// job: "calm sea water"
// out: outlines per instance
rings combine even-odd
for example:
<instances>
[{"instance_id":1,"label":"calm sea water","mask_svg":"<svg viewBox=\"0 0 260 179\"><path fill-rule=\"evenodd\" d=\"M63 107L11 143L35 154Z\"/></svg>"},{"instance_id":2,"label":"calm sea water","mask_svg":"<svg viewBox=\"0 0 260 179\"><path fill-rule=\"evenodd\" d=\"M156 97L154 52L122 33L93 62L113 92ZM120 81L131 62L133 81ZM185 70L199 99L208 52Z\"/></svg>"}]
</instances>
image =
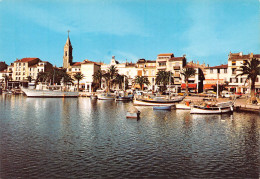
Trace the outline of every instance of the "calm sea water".
<instances>
[{"instance_id":1,"label":"calm sea water","mask_svg":"<svg viewBox=\"0 0 260 179\"><path fill-rule=\"evenodd\" d=\"M259 169L260 153L259 144L260 118L258 114L238 113L219 115L190 115L188 111L181 110L163 111L154 111L148 107L140 107L141 117L139 121L125 118L126 112L132 103L127 103L111 101L93 101L88 98L70 99L61 99L27 98L23 96L0 95L0 179L19 178L181 178L259 178Z\"/></svg>"}]
</instances>

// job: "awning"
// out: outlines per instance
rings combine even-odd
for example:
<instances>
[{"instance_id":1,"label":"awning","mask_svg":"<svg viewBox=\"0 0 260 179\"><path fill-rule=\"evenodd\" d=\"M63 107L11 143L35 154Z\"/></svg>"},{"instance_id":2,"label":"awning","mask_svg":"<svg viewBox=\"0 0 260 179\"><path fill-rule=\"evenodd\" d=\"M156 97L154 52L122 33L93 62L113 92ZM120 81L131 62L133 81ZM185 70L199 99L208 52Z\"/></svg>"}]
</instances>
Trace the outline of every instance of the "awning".
<instances>
[{"instance_id":1,"label":"awning","mask_svg":"<svg viewBox=\"0 0 260 179\"><path fill-rule=\"evenodd\" d=\"M188 88L196 89L197 88L197 84L188 84ZM181 83L181 88L184 89L186 88L186 84L184 82L182 85Z\"/></svg>"},{"instance_id":2,"label":"awning","mask_svg":"<svg viewBox=\"0 0 260 179\"><path fill-rule=\"evenodd\" d=\"M213 86L217 85L215 84L204 84L203 90L204 89L213 89Z\"/></svg>"}]
</instances>

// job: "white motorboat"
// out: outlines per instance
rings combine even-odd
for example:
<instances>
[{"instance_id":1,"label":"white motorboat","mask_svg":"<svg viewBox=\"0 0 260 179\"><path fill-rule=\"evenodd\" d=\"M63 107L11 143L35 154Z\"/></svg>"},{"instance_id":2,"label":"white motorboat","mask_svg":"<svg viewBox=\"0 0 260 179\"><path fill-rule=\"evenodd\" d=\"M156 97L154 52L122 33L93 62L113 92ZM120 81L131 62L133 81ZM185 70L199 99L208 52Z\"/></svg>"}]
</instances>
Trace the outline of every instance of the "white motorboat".
<instances>
[{"instance_id":1,"label":"white motorboat","mask_svg":"<svg viewBox=\"0 0 260 179\"><path fill-rule=\"evenodd\" d=\"M98 99L101 100L114 100L115 98L115 96L108 93L105 93L98 95Z\"/></svg>"},{"instance_id":2,"label":"white motorboat","mask_svg":"<svg viewBox=\"0 0 260 179\"><path fill-rule=\"evenodd\" d=\"M45 88L39 89L30 89L22 88L21 90L25 93L27 97L34 97L57 98L63 98L74 97L78 97L79 95L79 93L78 92L64 91L61 89L64 87L60 86L46 86Z\"/></svg>"},{"instance_id":3,"label":"white motorboat","mask_svg":"<svg viewBox=\"0 0 260 179\"><path fill-rule=\"evenodd\" d=\"M172 99L159 98L157 99L158 98L152 99L134 99L134 101L133 101L135 106L170 106L174 105L178 102L182 101L185 98L182 96L180 97L175 97Z\"/></svg>"},{"instance_id":4,"label":"white motorboat","mask_svg":"<svg viewBox=\"0 0 260 179\"><path fill-rule=\"evenodd\" d=\"M233 112L233 105L217 106L208 106L210 105L205 106L193 105L195 106L191 106L191 107L190 113L193 114L220 114L224 113Z\"/></svg>"}]
</instances>

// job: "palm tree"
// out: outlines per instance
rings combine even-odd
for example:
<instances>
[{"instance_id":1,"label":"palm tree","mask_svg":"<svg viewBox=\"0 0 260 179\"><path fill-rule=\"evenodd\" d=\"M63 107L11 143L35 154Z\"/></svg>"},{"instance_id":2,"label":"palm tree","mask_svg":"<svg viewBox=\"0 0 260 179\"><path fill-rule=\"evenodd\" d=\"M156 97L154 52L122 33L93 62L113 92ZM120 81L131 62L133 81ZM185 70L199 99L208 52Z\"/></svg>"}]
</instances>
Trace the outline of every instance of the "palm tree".
<instances>
[{"instance_id":1,"label":"palm tree","mask_svg":"<svg viewBox=\"0 0 260 179\"><path fill-rule=\"evenodd\" d=\"M140 85L140 86L143 91L143 89L144 85L143 87L144 84L149 85L150 83L147 77L143 76L136 76L134 82L135 80L135 83Z\"/></svg>"},{"instance_id":2,"label":"palm tree","mask_svg":"<svg viewBox=\"0 0 260 179\"><path fill-rule=\"evenodd\" d=\"M99 88L101 88L101 84L103 75L101 70L99 70L93 74L93 81L98 81Z\"/></svg>"},{"instance_id":3,"label":"palm tree","mask_svg":"<svg viewBox=\"0 0 260 179\"><path fill-rule=\"evenodd\" d=\"M84 75L80 73L77 73L73 75L74 79L77 80L78 84L77 82L77 91L79 91L79 82L82 78L83 80Z\"/></svg>"},{"instance_id":4,"label":"palm tree","mask_svg":"<svg viewBox=\"0 0 260 179\"><path fill-rule=\"evenodd\" d=\"M184 77L185 78L186 88L186 92L185 92L188 97L188 79L192 76L194 76L196 72L194 68L184 68L182 72L181 73Z\"/></svg>"},{"instance_id":5,"label":"palm tree","mask_svg":"<svg viewBox=\"0 0 260 179\"><path fill-rule=\"evenodd\" d=\"M166 85L169 84L170 76L171 78L171 83L173 82L172 73L169 71L158 71L158 73L156 75L156 84L159 85L163 85L161 86L160 87L160 91L163 92L166 90Z\"/></svg>"},{"instance_id":6,"label":"palm tree","mask_svg":"<svg viewBox=\"0 0 260 179\"><path fill-rule=\"evenodd\" d=\"M107 87L106 91L107 90L108 93L110 91L110 87L112 86L115 81L116 76L118 73L118 71L115 66L112 65L104 75L103 73L103 76L106 82Z\"/></svg>"},{"instance_id":7,"label":"palm tree","mask_svg":"<svg viewBox=\"0 0 260 179\"><path fill-rule=\"evenodd\" d=\"M119 85L119 89L122 89L123 88L122 85L124 82L125 75L123 75L117 74L115 79L115 83Z\"/></svg>"},{"instance_id":8,"label":"palm tree","mask_svg":"<svg viewBox=\"0 0 260 179\"><path fill-rule=\"evenodd\" d=\"M32 80L32 77L31 76L27 76L28 83L29 82L33 81Z\"/></svg>"},{"instance_id":9,"label":"palm tree","mask_svg":"<svg viewBox=\"0 0 260 179\"><path fill-rule=\"evenodd\" d=\"M255 58L252 58L252 60L248 61L247 60L239 70L243 72L240 74L236 75L236 77L244 75L247 75L247 79L250 79L251 81L251 92L250 90L251 96L251 102L254 103L256 102L255 89L255 83L258 75L260 75L260 61Z\"/></svg>"}]
</instances>

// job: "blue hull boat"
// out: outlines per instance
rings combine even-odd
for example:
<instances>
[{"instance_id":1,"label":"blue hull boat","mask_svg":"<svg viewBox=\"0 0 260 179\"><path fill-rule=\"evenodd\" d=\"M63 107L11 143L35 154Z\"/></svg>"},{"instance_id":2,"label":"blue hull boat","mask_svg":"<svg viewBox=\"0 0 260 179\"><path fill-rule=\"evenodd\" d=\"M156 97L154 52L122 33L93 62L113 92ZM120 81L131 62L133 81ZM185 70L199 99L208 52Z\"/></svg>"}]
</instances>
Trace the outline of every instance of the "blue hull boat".
<instances>
[{"instance_id":1,"label":"blue hull boat","mask_svg":"<svg viewBox=\"0 0 260 179\"><path fill-rule=\"evenodd\" d=\"M154 105L153 110L171 110L171 106L155 106Z\"/></svg>"}]
</instances>

